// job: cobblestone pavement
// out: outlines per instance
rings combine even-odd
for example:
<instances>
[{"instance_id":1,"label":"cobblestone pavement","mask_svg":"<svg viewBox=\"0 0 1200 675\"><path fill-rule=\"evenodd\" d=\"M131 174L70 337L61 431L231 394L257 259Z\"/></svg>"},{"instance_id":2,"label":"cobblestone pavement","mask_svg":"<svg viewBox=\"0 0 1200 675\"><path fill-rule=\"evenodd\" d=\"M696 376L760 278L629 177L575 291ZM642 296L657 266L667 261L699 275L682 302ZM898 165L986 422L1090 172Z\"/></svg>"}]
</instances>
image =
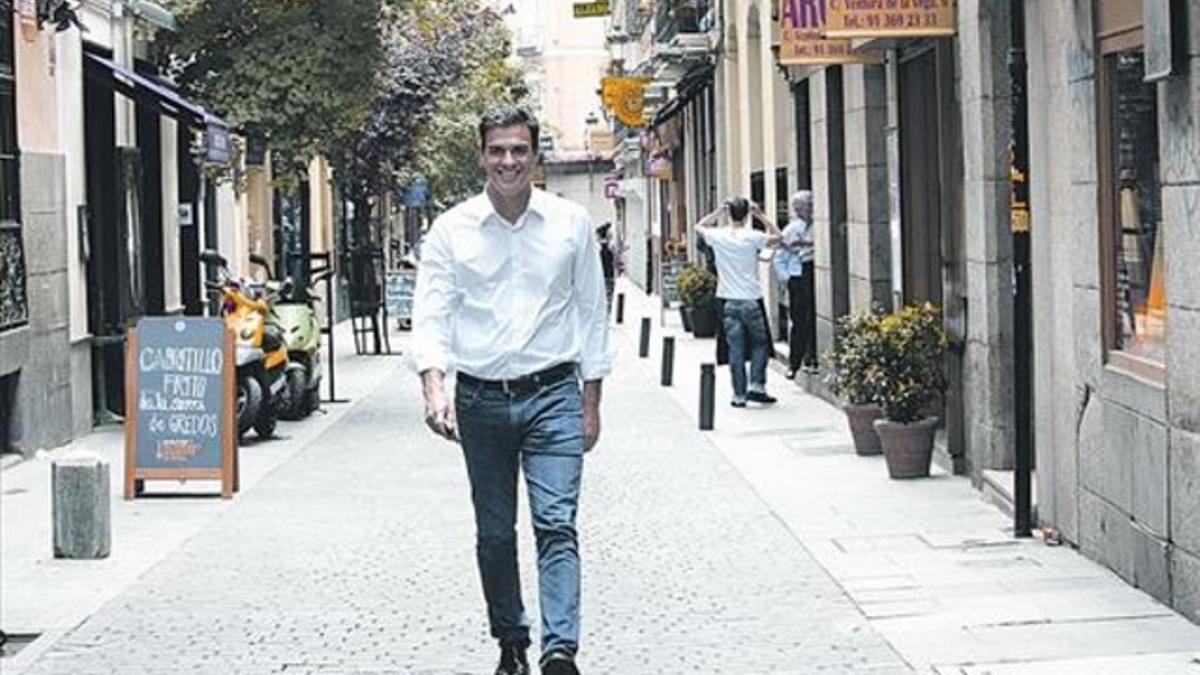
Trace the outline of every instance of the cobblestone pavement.
<instances>
[{"instance_id":1,"label":"cobblestone pavement","mask_svg":"<svg viewBox=\"0 0 1200 675\"><path fill-rule=\"evenodd\" d=\"M361 673L491 673L494 661L473 554L473 528L464 469L457 447L436 440L420 426L417 381L394 361L380 362L397 373L293 459L241 496L207 527L41 655L27 673ZM636 362L634 345L624 343L619 369L606 386L604 438L586 463L580 528L584 573L584 634L580 664L584 673L738 673L893 673L910 671L852 603L670 397L657 388L655 374ZM536 613L532 538L522 512L521 551L526 604Z\"/></svg>"}]
</instances>

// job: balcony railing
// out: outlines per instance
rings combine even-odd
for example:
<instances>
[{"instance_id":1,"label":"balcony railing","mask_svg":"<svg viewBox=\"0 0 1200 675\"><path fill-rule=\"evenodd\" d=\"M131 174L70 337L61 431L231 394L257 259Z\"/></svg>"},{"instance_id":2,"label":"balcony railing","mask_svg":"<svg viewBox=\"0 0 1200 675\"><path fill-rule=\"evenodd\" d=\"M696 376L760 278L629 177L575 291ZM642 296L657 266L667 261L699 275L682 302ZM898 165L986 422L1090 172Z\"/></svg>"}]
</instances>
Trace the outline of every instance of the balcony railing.
<instances>
[{"instance_id":1,"label":"balcony railing","mask_svg":"<svg viewBox=\"0 0 1200 675\"><path fill-rule=\"evenodd\" d=\"M683 33L700 33L700 20L708 13L711 0L658 0L655 6L655 38L658 43L669 43L677 35Z\"/></svg>"}]
</instances>

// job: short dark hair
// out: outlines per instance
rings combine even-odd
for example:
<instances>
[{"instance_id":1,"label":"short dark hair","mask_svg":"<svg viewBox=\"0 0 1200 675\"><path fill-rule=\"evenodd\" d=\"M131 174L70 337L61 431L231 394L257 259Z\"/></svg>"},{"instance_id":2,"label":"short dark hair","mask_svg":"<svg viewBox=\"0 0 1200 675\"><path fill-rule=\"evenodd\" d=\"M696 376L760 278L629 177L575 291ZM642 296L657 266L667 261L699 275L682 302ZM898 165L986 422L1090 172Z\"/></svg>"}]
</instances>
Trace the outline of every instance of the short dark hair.
<instances>
[{"instance_id":1,"label":"short dark hair","mask_svg":"<svg viewBox=\"0 0 1200 675\"><path fill-rule=\"evenodd\" d=\"M730 216L736 221L741 221L746 217L749 211L749 203L745 198L739 197L728 199L726 203L729 209Z\"/></svg>"},{"instance_id":2,"label":"short dark hair","mask_svg":"<svg viewBox=\"0 0 1200 675\"><path fill-rule=\"evenodd\" d=\"M486 148L488 132L494 129L520 125L526 126L529 132L533 151L537 153L539 138L539 125L536 118L526 109L512 106L499 106L487 110L482 116L478 126L482 151Z\"/></svg>"}]
</instances>

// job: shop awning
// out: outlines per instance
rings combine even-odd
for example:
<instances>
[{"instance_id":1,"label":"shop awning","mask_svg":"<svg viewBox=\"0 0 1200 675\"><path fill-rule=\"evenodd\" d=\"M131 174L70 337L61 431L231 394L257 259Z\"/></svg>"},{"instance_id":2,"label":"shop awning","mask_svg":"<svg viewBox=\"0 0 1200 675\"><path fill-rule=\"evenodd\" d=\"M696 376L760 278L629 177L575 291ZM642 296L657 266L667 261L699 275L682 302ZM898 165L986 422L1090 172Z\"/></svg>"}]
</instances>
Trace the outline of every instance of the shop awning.
<instances>
[{"instance_id":1,"label":"shop awning","mask_svg":"<svg viewBox=\"0 0 1200 675\"><path fill-rule=\"evenodd\" d=\"M694 68L682 77L676 87L676 95L656 112L651 122L652 127L660 125L668 121L677 114L690 102L693 97L712 81L715 68L714 64L707 64Z\"/></svg>"},{"instance_id":2,"label":"shop awning","mask_svg":"<svg viewBox=\"0 0 1200 675\"><path fill-rule=\"evenodd\" d=\"M176 118L187 117L204 124L229 128L225 121L209 112L202 106L185 98L165 83L127 68L99 55L85 51L85 59L98 66L103 68L112 74L114 87L123 94L131 97L150 96L163 106L164 112Z\"/></svg>"}]
</instances>

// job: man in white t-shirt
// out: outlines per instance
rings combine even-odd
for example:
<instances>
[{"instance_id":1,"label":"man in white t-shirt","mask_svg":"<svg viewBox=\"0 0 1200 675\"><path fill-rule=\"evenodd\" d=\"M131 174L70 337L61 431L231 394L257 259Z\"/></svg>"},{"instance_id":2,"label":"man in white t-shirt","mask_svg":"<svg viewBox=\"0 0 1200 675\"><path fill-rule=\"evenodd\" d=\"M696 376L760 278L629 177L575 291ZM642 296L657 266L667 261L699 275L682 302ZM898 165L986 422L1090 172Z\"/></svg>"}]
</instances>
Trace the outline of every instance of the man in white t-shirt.
<instances>
[{"instance_id":1,"label":"man in white t-shirt","mask_svg":"<svg viewBox=\"0 0 1200 675\"><path fill-rule=\"evenodd\" d=\"M758 253L764 248L776 248L781 240L781 234L775 224L764 216L759 208L743 198L734 198L699 221L696 230L715 253L718 281L717 298L722 301L722 326L728 349L734 396L731 404L741 409L748 401L770 404L777 400L766 392L766 373L770 339L761 302L762 295L757 275ZM750 227L748 216L758 219L768 229L765 234ZM716 225L723 211L728 217L728 226L723 227ZM750 376L747 384L746 364L747 350L750 361Z\"/></svg>"}]
</instances>

